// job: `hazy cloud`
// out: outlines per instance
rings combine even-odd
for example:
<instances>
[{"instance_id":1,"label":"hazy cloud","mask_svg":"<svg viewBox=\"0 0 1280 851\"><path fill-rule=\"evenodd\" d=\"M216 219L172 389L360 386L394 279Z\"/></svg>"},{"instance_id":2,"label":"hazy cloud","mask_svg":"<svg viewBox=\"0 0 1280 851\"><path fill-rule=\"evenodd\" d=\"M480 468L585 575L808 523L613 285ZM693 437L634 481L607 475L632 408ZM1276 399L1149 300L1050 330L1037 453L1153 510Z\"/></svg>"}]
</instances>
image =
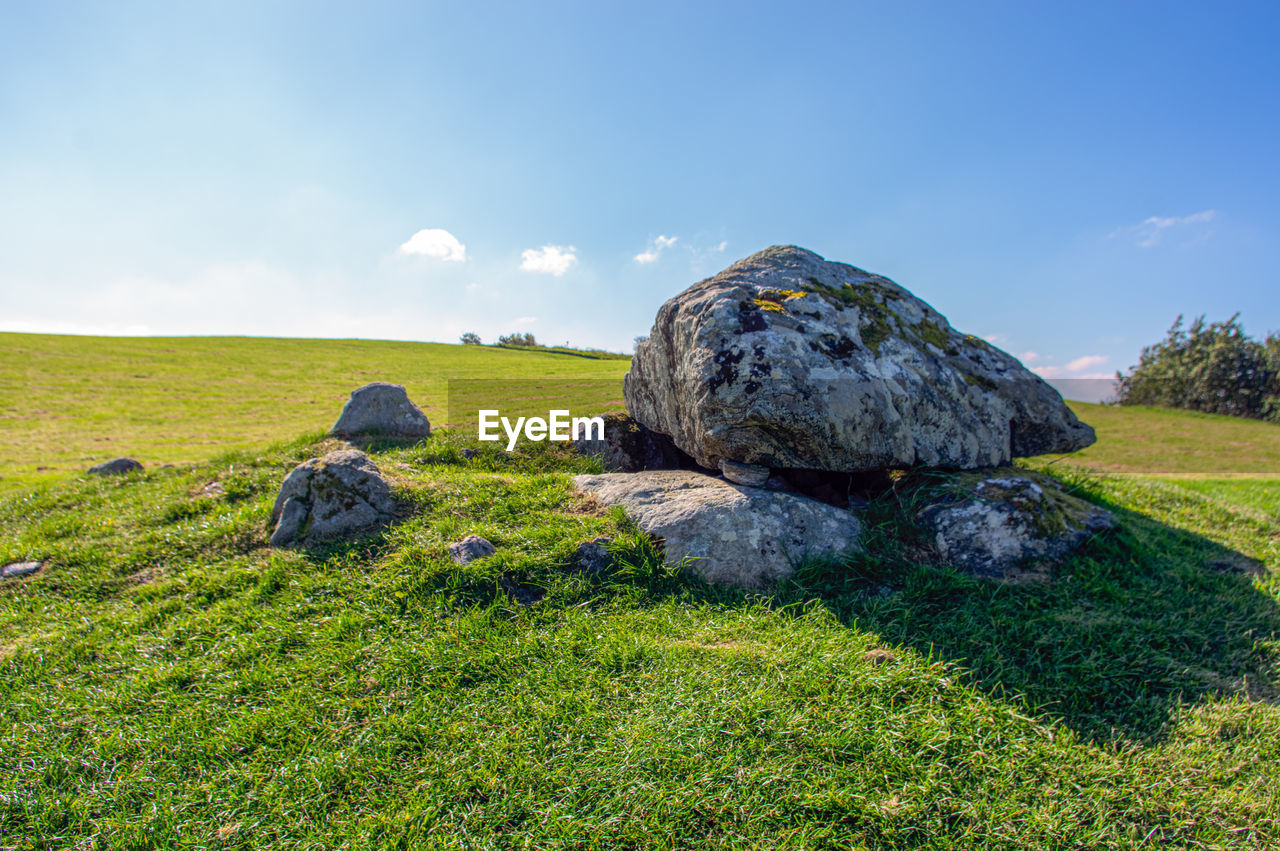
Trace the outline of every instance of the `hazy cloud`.
<instances>
[{"instance_id":1,"label":"hazy cloud","mask_svg":"<svg viewBox=\"0 0 1280 851\"><path fill-rule=\"evenodd\" d=\"M399 247L399 252L408 255L421 255L449 262L464 262L466 258L466 248L458 239L447 230L435 228L418 231Z\"/></svg>"},{"instance_id":2,"label":"hazy cloud","mask_svg":"<svg viewBox=\"0 0 1280 851\"><path fill-rule=\"evenodd\" d=\"M1047 365L1032 367L1032 371L1046 379L1076 378L1100 379L1113 377L1109 373L1099 372L1088 372L1091 368L1100 366L1109 360L1108 356L1098 355L1088 355L1076 358L1065 365Z\"/></svg>"},{"instance_id":3,"label":"hazy cloud","mask_svg":"<svg viewBox=\"0 0 1280 851\"><path fill-rule=\"evenodd\" d=\"M530 325L537 322L537 316L522 316L512 320L512 324L519 326Z\"/></svg>"},{"instance_id":4,"label":"hazy cloud","mask_svg":"<svg viewBox=\"0 0 1280 851\"><path fill-rule=\"evenodd\" d=\"M1168 230L1176 228L1182 229L1188 226L1204 224L1212 221L1219 215L1215 209L1207 209L1190 215L1178 217L1168 217L1152 216L1138 224L1117 229L1110 234L1110 238L1121 236L1131 236L1135 238L1139 247L1148 248L1158 245Z\"/></svg>"},{"instance_id":5,"label":"hazy cloud","mask_svg":"<svg viewBox=\"0 0 1280 851\"><path fill-rule=\"evenodd\" d=\"M538 249L528 249L522 252L522 258L521 269L525 271L550 274L558 277L563 275L573 266L577 263L576 248L571 246L546 245Z\"/></svg>"},{"instance_id":6,"label":"hazy cloud","mask_svg":"<svg viewBox=\"0 0 1280 851\"><path fill-rule=\"evenodd\" d=\"M635 262L643 264L652 263L658 259L663 250L673 245L678 241L678 237L674 236L669 237L664 235L659 235L656 239L652 240L647 250L634 256Z\"/></svg>"}]
</instances>

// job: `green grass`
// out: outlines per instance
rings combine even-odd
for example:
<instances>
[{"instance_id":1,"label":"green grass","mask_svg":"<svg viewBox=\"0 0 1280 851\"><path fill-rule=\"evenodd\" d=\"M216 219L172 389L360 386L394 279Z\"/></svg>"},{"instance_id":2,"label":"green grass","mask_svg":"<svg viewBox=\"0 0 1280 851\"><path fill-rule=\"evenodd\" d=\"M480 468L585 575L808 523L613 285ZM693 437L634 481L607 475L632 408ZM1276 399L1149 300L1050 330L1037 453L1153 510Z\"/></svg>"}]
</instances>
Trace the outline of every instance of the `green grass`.
<instances>
[{"instance_id":1,"label":"green grass","mask_svg":"<svg viewBox=\"0 0 1280 851\"><path fill-rule=\"evenodd\" d=\"M1271 423L1147 406L1118 406L1072 402L1070 406L1082 420L1095 427L1098 437L1095 445L1063 459L1064 463L1113 472L1220 478L1239 476L1259 476L1280 477L1280 426Z\"/></svg>"},{"instance_id":2,"label":"green grass","mask_svg":"<svg viewBox=\"0 0 1280 851\"><path fill-rule=\"evenodd\" d=\"M0 471L0 492L42 481L63 480L95 463L122 455L134 457L146 466L206 460L224 450L249 448L331 426L353 388L378 380L402 384L436 426L448 423L448 381L466 381L473 394L489 379L531 383L520 395L549 396L577 410L595 413L621 408L621 377L629 367L629 358L563 350L524 349L381 341L256 338L111 338L0 333ZM528 403L507 405L517 414L548 410L541 397Z\"/></svg>"},{"instance_id":3,"label":"green grass","mask_svg":"<svg viewBox=\"0 0 1280 851\"><path fill-rule=\"evenodd\" d=\"M441 418L440 372L415 365L475 358L471 378L522 378L548 364L568 380L583 357L403 344L174 340L191 388L202 357L242 357L209 386L234 387L274 411L251 448L108 480L60 472L57 482L15 477L0 495L0 561L47 559L39 575L0 581L0 848L942 848L1259 848L1280 846L1280 580L1280 482L1261 460L1251 477L1159 470L1182 429L1234 435L1235 422L1153 413L1141 451L1101 444L1094 457L1117 468L1103 473L1060 461L1038 462L1080 496L1113 509L1121 528L1088 544L1046 584L982 583L927 560L916 537L898 532L912 493L887 493L866 510L866 553L846 563L805 563L792 583L765 597L710 588L664 569L651 544L618 512L601 511L573 496L568 476L596 463L541 447L505 454L448 432L416 445L372 450L407 509L403 522L360 539L302 553L266 548L268 510L291 466L338 444L321 436L352 386L377 378L401 381ZM129 434L157 451L193 426L222 441L198 395L170 414L167 435L148 426L174 386L150 341L98 341L103 387L134 389L133 403L96 398L84 340L40 338L60 368L25 367L31 385L65 389L80 419L57 426L75 446L97 410L105 434ZM260 383L290 346L316 347L290 370L301 394L332 394L298 414ZM567 565L577 542L608 534L620 568L606 576L583 575ZM497 556L459 568L444 553L447 543L474 532L499 545ZM5 420L8 457L24 458L23 429ZM1247 556L1268 566L1261 578L1221 570ZM1248 448L1224 449L1224 466L1243 467ZM37 403L5 394L6 404L25 417ZM1097 418L1101 436L1136 426ZM12 382L20 365L7 358L0 371ZM285 430L309 436L266 445Z\"/></svg>"}]
</instances>

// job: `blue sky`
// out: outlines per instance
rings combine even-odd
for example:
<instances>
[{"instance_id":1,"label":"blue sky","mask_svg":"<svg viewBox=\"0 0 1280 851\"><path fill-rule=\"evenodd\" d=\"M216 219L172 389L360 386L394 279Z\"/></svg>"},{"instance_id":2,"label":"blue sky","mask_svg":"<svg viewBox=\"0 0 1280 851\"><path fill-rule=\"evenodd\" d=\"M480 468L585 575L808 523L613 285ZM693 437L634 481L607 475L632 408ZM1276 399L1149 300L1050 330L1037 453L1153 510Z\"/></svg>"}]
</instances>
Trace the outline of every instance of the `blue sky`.
<instances>
[{"instance_id":1,"label":"blue sky","mask_svg":"<svg viewBox=\"0 0 1280 851\"><path fill-rule=\"evenodd\" d=\"M1182 313L1222 318L1238 311L1251 334L1280 329L1280 60L1280 14L1274 4L1048 3L686 3L354 4L8 4L0 46L0 330L105 333L336 336L455 341L460 333L534 332L540 340L629 350L666 297L771 243L794 243L891 277L932 303L960 330L986 336L1049 376L1103 375L1127 366Z\"/></svg>"}]
</instances>

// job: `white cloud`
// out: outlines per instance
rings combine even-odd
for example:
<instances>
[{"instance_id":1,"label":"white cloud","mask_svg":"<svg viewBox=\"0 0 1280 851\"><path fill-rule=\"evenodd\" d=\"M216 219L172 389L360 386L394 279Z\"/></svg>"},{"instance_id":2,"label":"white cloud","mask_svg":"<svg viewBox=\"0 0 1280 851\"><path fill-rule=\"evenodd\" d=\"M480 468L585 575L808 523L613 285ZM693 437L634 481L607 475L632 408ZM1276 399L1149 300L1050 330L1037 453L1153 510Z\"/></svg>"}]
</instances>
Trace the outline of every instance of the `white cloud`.
<instances>
[{"instance_id":1,"label":"white cloud","mask_svg":"<svg viewBox=\"0 0 1280 851\"><path fill-rule=\"evenodd\" d=\"M996 345L1001 345L1007 342L1008 339L1005 335L997 333L984 335L983 339L989 343Z\"/></svg>"},{"instance_id":2,"label":"white cloud","mask_svg":"<svg viewBox=\"0 0 1280 851\"><path fill-rule=\"evenodd\" d=\"M1024 363L1032 363L1039 359L1040 355L1034 351L1028 351L1021 354L1018 358Z\"/></svg>"},{"instance_id":3,"label":"white cloud","mask_svg":"<svg viewBox=\"0 0 1280 851\"><path fill-rule=\"evenodd\" d=\"M663 250L673 245L678 241L678 237L674 236L669 237L664 235L659 235L657 238L651 241L648 249L634 256L635 262L643 264L652 263L658 259Z\"/></svg>"},{"instance_id":4,"label":"white cloud","mask_svg":"<svg viewBox=\"0 0 1280 851\"><path fill-rule=\"evenodd\" d=\"M728 241L722 241L713 249L717 252L723 252L727 249Z\"/></svg>"},{"instance_id":5,"label":"white cloud","mask_svg":"<svg viewBox=\"0 0 1280 851\"><path fill-rule=\"evenodd\" d=\"M530 325L536 323L538 318L535 316L524 316L516 318L511 323L518 326Z\"/></svg>"},{"instance_id":6,"label":"white cloud","mask_svg":"<svg viewBox=\"0 0 1280 851\"><path fill-rule=\"evenodd\" d=\"M577 263L576 248L571 246L546 245L538 249L528 249L522 252L522 258L521 269L525 271L550 274L558 277L562 276L573 266Z\"/></svg>"},{"instance_id":7,"label":"white cloud","mask_svg":"<svg viewBox=\"0 0 1280 851\"><path fill-rule=\"evenodd\" d=\"M466 247L452 234L445 229L432 228L418 231L399 247L399 252L408 255L421 255L449 262L464 262L466 258Z\"/></svg>"},{"instance_id":8,"label":"white cloud","mask_svg":"<svg viewBox=\"0 0 1280 851\"><path fill-rule=\"evenodd\" d=\"M1138 224L1117 229L1109 235L1111 239L1123 235L1135 236L1139 247L1148 248L1153 247L1160 243L1165 233L1171 229L1192 225L1204 224L1212 221L1219 215L1215 209L1207 209L1190 215L1178 217L1168 217L1152 216Z\"/></svg>"},{"instance_id":9,"label":"white cloud","mask_svg":"<svg viewBox=\"0 0 1280 851\"><path fill-rule=\"evenodd\" d=\"M1032 368L1032 371L1046 379L1070 378L1092 379L1113 378L1110 374L1102 372L1087 372L1091 368L1100 366L1109 360L1108 356L1098 355L1088 355L1076 358L1065 365L1045 365Z\"/></svg>"},{"instance_id":10,"label":"white cloud","mask_svg":"<svg viewBox=\"0 0 1280 851\"><path fill-rule=\"evenodd\" d=\"M1067 370L1071 372L1080 372L1094 366L1098 366L1104 363L1109 359L1105 356L1097 355L1081 356L1073 360L1067 364Z\"/></svg>"}]
</instances>

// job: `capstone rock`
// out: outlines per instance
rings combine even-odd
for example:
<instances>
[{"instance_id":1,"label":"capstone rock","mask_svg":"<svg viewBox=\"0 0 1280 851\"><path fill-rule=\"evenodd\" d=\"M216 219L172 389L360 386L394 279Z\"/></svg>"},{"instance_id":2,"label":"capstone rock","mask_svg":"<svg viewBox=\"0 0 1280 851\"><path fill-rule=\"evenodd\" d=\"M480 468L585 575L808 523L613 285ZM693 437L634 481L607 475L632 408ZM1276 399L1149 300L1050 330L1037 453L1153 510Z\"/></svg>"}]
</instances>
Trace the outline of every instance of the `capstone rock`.
<instances>
[{"instance_id":1,"label":"capstone rock","mask_svg":"<svg viewBox=\"0 0 1280 851\"><path fill-rule=\"evenodd\" d=\"M1000 470L984 476L974 473L957 475L951 482L952 494L920 511L916 519L931 533L939 555L956 567L981 576L1005 578L1027 569L1042 569L1058 564L1087 540L1114 527L1113 514L1058 489L1050 479L1020 470Z\"/></svg>"},{"instance_id":2,"label":"capstone rock","mask_svg":"<svg viewBox=\"0 0 1280 851\"><path fill-rule=\"evenodd\" d=\"M402 438L421 438L430 436L430 424L427 417L409 398L403 386L384 382L374 382L359 388L352 392L331 432L336 435L357 435L362 434Z\"/></svg>"},{"instance_id":3,"label":"capstone rock","mask_svg":"<svg viewBox=\"0 0 1280 851\"><path fill-rule=\"evenodd\" d=\"M969 469L1004 465L1013 458L1074 451L1094 443L1094 429L1079 421L1053 388L1010 355L982 339L955 331L938 311L891 280L791 245L766 249L685 290L662 305L648 339L639 343L623 388L628 410L641 424L670 438L702 466L715 469L722 459L767 467L851 472L891 468L932 467Z\"/></svg>"},{"instance_id":4,"label":"capstone rock","mask_svg":"<svg viewBox=\"0 0 1280 851\"><path fill-rule=\"evenodd\" d=\"M269 544L278 547L303 546L367 530L390 522L396 516L396 506L389 486L372 460L361 451L348 449L331 452L320 458L311 459L295 467L285 479L273 507L272 518L274 529Z\"/></svg>"},{"instance_id":5,"label":"capstone rock","mask_svg":"<svg viewBox=\"0 0 1280 851\"><path fill-rule=\"evenodd\" d=\"M683 566L707 582L750 588L764 588L792 575L797 562L807 557L836 557L859 549L860 520L848 511L795 494L736 485L721 478L690 470L658 470L641 472L575 476L574 483L579 490L593 494L604 504L622 506L627 515L645 532L662 540L665 562L672 566Z\"/></svg>"}]
</instances>

